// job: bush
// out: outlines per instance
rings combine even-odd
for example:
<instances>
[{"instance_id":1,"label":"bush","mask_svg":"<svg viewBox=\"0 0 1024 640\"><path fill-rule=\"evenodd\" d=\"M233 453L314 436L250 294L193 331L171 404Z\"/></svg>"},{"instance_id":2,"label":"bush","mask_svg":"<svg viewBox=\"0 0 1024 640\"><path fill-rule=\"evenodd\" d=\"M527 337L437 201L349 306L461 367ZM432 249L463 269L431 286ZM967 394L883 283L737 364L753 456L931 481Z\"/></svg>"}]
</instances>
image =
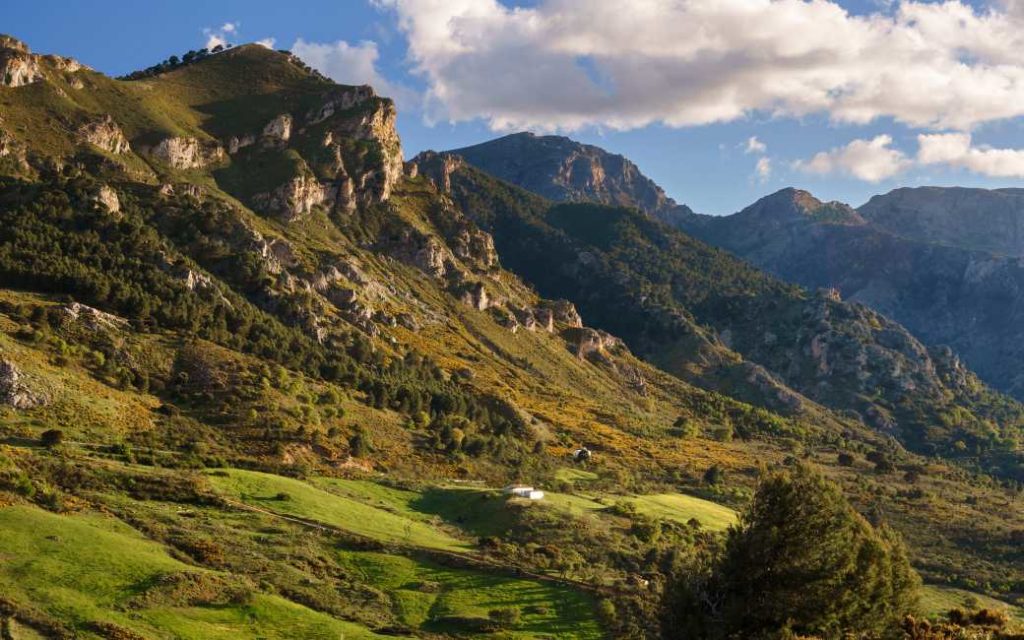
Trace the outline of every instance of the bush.
<instances>
[{"instance_id":1,"label":"bush","mask_svg":"<svg viewBox=\"0 0 1024 640\"><path fill-rule=\"evenodd\" d=\"M40 442L44 447L50 448L54 448L62 444L64 440L64 435L62 431L58 429L50 429L41 433Z\"/></svg>"},{"instance_id":2,"label":"bush","mask_svg":"<svg viewBox=\"0 0 1024 640\"><path fill-rule=\"evenodd\" d=\"M489 611L488 618L497 626L502 629L507 629L515 627L520 622L521 612L517 607L504 607Z\"/></svg>"}]
</instances>

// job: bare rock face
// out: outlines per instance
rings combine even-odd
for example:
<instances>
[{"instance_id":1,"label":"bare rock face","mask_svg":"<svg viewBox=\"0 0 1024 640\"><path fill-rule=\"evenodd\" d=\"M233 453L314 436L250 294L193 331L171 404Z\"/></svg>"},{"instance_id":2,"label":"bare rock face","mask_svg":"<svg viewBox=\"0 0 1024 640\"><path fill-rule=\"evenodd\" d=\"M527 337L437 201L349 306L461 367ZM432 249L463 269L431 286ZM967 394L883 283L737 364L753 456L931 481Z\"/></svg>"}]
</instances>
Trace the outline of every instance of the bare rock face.
<instances>
[{"instance_id":1,"label":"bare rock face","mask_svg":"<svg viewBox=\"0 0 1024 640\"><path fill-rule=\"evenodd\" d=\"M483 284L478 282L471 284L465 288L460 297L461 301L475 309L483 311L491 307L494 302L491 296Z\"/></svg>"},{"instance_id":2,"label":"bare rock face","mask_svg":"<svg viewBox=\"0 0 1024 640\"><path fill-rule=\"evenodd\" d=\"M451 176L465 164L464 160L459 156L449 153L440 153L432 151L426 151L419 154L406 164L405 171L411 177L422 176L430 180L441 193L451 193Z\"/></svg>"},{"instance_id":3,"label":"bare rock face","mask_svg":"<svg viewBox=\"0 0 1024 640\"><path fill-rule=\"evenodd\" d=\"M295 177L271 192L258 194L253 197L253 204L258 210L279 215L288 221L297 220L312 211L314 207L325 203L332 199L333 193L333 187L320 183L312 174L304 174Z\"/></svg>"},{"instance_id":4,"label":"bare rock face","mask_svg":"<svg viewBox=\"0 0 1024 640\"><path fill-rule=\"evenodd\" d=\"M109 213L118 214L121 210L119 198L116 191L108 185L102 185L95 196L95 202L102 208Z\"/></svg>"},{"instance_id":5,"label":"bare rock face","mask_svg":"<svg viewBox=\"0 0 1024 640\"><path fill-rule=\"evenodd\" d=\"M293 120L291 114L281 114L275 118L265 126L262 132L262 138L265 145L272 146L280 145L288 142L291 137Z\"/></svg>"},{"instance_id":6,"label":"bare rock face","mask_svg":"<svg viewBox=\"0 0 1024 640\"><path fill-rule=\"evenodd\" d=\"M24 145L5 131L0 128L0 160L5 159L12 161L17 168L23 171L29 171L30 167L26 155L26 150Z\"/></svg>"},{"instance_id":7,"label":"bare rock face","mask_svg":"<svg viewBox=\"0 0 1024 640\"><path fill-rule=\"evenodd\" d=\"M32 55L28 47L22 42L10 36L2 35L0 39L0 86L15 87L20 87L40 81L44 78L38 56Z\"/></svg>"},{"instance_id":8,"label":"bare rock face","mask_svg":"<svg viewBox=\"0 0 1024 640\"><path fill-rule=\"evenodd\" d=\"M126 328L129 324L128 320L77 302L72 302L61 309L69 321L76 322L81 322L88 328L92 330L106 329L113 330Z\"/></svg>"},{"instance_id":9,"label":"bare rock face","mask_svg":"<svg viewBox=\"0 0 1024 640\"><path fill-rule=\"evenodd\" d=\"M130 152L130 145L123 132L110 115L106 115L100 119L84 124L77 130L80 139L113 154L122 154Z\"/></svg>"},{"instance_id":10,"label":"bare rock face","mask_svg":"<svg viewBox=\"0 0 1024 640\"><path fill-rule=\"evenodd\" d=\"M480 268L488 269L497 265L498 257L493 238L491 235L471 225L467 224L461 228L449 239L449 243L455 256L467 263L471 263Z\"/></svg>"},{"instance_id":11,"label":"bare rock face","mask_svg":"<svg viewBox=\"0 0 1024 640\"><path fill-rule=\"evenodd\" d=\"M435 238L423 235L411 229L405 229L400 236L391 240L392 247L392 253L398 260L415 267L434 278L442 279L450 272L455 270L454 257L445 245Z\"/></svg>"},{"instance_id":12,"label":"bare rock face","mask_svg":"<svg viewBox=\"0 0 1024 640\"><path fill-rule=\"evenodd\" d=\"M581 328L583 325L582 319L574 304L566 300L557 300L553 301L544 301L538 311L544 319L543 324L551 326L555 322L566 325L571 328ZM550 313L550 319L546 312Z\"/></svg>"},{"instance_id":13,"label":"bare rock face","mask_svg":"<svg viewBox=\"0 0 1024 640\"><path fill-rule=\"evenodd\" d=\"M229 155L233 155L243 148L253 145L256 141L256 136L250 134L249 134L238 137L231 137L228 142L227 149Z\"/></svg>"},{"instance_id":14,"label":"bare rock face","mask_svg":"<svg viewBox=\"0 0 1024 640\"><path fill-rule=\"evenodd\" d=\"M619 350L624 346L621 340L603 331L585 327L569 328L563 334L569 345L574 351L577 357L582 359L587 358L607 359L608 353Z\"/></svg>"},{"instance_id":15,"label":"bare rock face","mask_svg":"<svg viewBox=\"0 0 1024 640\"><path fill-rule=\"evenodd\" d=\"M345 111L363 103L376 96L373 90L368 84L345 89L332 97L320 106L310 111L306 116L307 123L316 124L330 118L337 112Z\"/></svg>"},{"instance_id":16,"label":"bare rock face","mask_svg":"<svg viewBox=\"0 0 1024 640\"><path fill-rule=\"evenodd\" d=\"M159 189L160 195L167 197L178 195L190 197L199 200L203 198L203 191L201 186L193 183L181 183L177 184L162 184Z\"/></svg>"},{"instance_id":17,"label":"bare rock face","mask_svg":"<svg viewBox=\"0 0 1024 640\"><path fill-rule=\"evenodd\" d=\"M8 405L20 410L29 409L47 404L48 399L44 394L31 390L23 375L13 362L3 358L0 362L0 403Z\"/></svg>"},{"instance_id":18,"label":"bare rock face","mask_svg":"<svg viewBox=\"0 0 1024 640\"><path fill-rule=\"evenodd\" d=\"M177 169L201 168L223 160L225 155L223 148L218 145L205 144L194 138L188 137L171 137L160 141L157 145L148 150L153 157Z\"/></svg>"},{"instance_id":19,"label":"bare rock face","mask_svg":"<svg viewBox=\"0 0 1024 640\"><path fill-rule=\"evenodd\" d=\"M404 176L404 165L401 145L396 126L397 111L390 100L377 99L361 107L361 113L350 117L334 116L323 144L334 150L336 158L345 160L337 167L338 181L353 180L353 192L360 204L369 205L387 201L396 183ZM341 141L357 141L368 143L377 149L378 153L356 159L345 155Z\"/></svg>"},{"instance_id":20,"label":"bare rock face","mask_svg":"<svg viewBox=\"0 0 1024 640\"><path fill-rule=\"evenodd\" d=\"M551 333L554 331L554 313L551 308L540 307L532 311L536 320L538 328Z\"/></svg>"}]
</instances>

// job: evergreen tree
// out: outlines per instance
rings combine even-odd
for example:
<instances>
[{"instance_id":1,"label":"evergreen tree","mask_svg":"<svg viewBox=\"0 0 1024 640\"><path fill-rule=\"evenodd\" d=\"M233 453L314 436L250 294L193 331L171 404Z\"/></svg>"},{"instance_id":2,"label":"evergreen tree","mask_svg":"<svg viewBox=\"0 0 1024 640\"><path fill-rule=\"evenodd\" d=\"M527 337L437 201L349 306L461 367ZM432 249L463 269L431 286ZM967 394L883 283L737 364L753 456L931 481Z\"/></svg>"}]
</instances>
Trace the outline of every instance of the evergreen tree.
<instances>
[{"instance_id":1,"label":"evergreen tree","mask_svg":"<svg viewBox=\"0 0 1024 640\"><path fill-rule=\"evenodd\" d=\"M676 637L743 638L768 638L783 632L831 638L850 632L878 634L894 628L904 615L915 609L919 579L910 566L902 541L886 526L876 530L850 506L837 486L806 465L799 465L765 478L739 525L730 530L719 560L711 566L704 580L683 585L668 614L676 620L697 616L701 619L680 625Z\"/></svg>"}]
</instances>

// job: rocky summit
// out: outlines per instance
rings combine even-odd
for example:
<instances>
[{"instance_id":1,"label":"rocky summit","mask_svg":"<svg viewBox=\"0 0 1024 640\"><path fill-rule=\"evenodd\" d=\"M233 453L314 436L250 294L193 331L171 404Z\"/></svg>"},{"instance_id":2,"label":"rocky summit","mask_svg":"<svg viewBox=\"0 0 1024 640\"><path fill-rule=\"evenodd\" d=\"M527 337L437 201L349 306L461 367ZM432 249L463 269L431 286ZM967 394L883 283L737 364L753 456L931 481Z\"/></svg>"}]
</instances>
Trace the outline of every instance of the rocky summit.
<instances>
[{"instance_id":1,"label":"rocky summit","mask_svg":"<svg viewBox=\"0 0 1024 640\"><path fill-rule=\"evenodd\" d=\"M701 216L669 198L629 160L565 138L519 134L459 150L403 156L395 104L369 86L337 85L294 54L253 44L190 51L117 79L2 35L0 90L0 638L708 638L1010 638L1021 615L1024 421L1014 367L1014 239L996 233L1012 219L1013 193L956 195L979 212L974 236L932 219L934 195L876 200L859 210L786 189L726 219ZM953 306L976 304L973 316Z\"/></svg>"}]
</instances>

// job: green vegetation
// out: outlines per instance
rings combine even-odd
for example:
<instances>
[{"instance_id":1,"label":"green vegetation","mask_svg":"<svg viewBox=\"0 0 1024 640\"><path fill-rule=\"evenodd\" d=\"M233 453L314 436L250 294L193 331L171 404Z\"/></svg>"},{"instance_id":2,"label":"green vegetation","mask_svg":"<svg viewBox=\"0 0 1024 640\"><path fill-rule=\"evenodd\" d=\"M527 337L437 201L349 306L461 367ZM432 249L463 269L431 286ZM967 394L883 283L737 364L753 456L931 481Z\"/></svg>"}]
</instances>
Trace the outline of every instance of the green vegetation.
<instances>
[{"instance_id":1,"label":"green vegetation","mask_svg":"<svg viewBox=\"0 0 1024 640\"><path fill-rule=\"evenodd\" d=\"M253 593L253 585L242 579L197 568L174 559L160 546L113 519L97 515L60 516L32 507L11 506L0 508L0 553L5 559L0 566L0 586L5 604L26 624L41 632L60 633L70 628L103 635L137 633L159 637L167 635L180 638L292 638L297 634L311 638L380 638L360 626L340 621L277 597Z\"/></svg>"},{"instance_id":2,"label":"green vegetation","mask_svg":"<svg viewBox=\"0 0 1024 640\"><path fill-rule=\"evenodd\" d=\"M385 591L394 602L400 621L413 628L437 632L456 632L481 624L493 610L513 610L519 612L518 621L504 628L514 637L532 638L539 634L546 634L568 639L595 639L605 637L593 620L593 603L588 596L553 584L504 577L444 567L428 561L369 552L341 552L342 562L355 571L375 587Z\"/></svg>"},{"instance_id":3,"label":"green vegetation","mask_svg":"<svg viewBox=\"0 0 1024 640\"><path fill-rule=\"evenodd\" d=\"M800 466L765 477L738 527L730 529L721 557L703 582L688 578L681 584L678 600L669 604L670 614L679 626L674 637L742 637L749 638L774 637L782 629L798 634L838 637L850 631L879 634L895 628L906 614L916 612L920 579L911 569L902 540L887 527L875 529L848 504L838 487L807 466Z\"/></svg>"},{"instance_id":4,"label":"green vegetation","mask_svg":"<svg viewBox=\"0 0 1024 640\"><path fill-rule=\"evenodd\" d=\"M921 590L920 609L926 614L932 617L944 616L954 609L976 610L982 608L997 611L1007 611L1010 617L1024 623L1024 609L984 595L960 589L934 585L924 585Z\"/></svg>"},{"instance_id":5,"label":"green vegetation","mask_svg":"<svg viewBox=\"0 0 1024 640\"><path fill-rule=\"evenodd\" d=\"M657 494L653 495L635 496L627 499L641 514L660 519L671 520L686 524L692 519L699 521L703 527L717 531L724 530L737 523L737 515L734 510L719 504L684 494Z\"/></svg>"},{"instance_id":6,"label":"green vegetation","mask_svg":"<svg viewBox=\"0 0 1024 640\"><path fill-rule=\"evenodd\" d=\"M308 519L386 543L455 551L467 549L469 545L435 526L398 514L316 488L300 480L256 472L232 469L213 473L208 476L214 487L230 496L243 502L282 514Z\"/></svg>"}]
</instances>

